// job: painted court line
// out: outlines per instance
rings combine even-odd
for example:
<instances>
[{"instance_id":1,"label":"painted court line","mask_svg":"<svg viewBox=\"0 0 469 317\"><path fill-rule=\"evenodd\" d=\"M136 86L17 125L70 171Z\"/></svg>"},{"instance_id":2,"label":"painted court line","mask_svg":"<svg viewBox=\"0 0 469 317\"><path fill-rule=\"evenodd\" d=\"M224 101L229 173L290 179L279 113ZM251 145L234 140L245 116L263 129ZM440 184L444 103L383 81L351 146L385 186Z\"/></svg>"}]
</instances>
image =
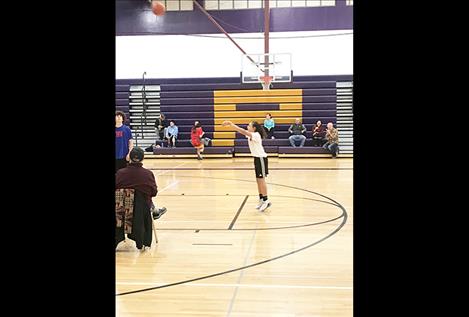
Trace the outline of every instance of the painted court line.
<instances>
[{"instance_id":1,"label":"painted court line","mask_svg":"<svg viewBox=\"0 0 469 317\"><path fill-rule=\"evenodd\" d=\"M231 246L232 244L216 243L193 243L192 245L209 246Z\"/></svg>"},{"instance_id":2,"label":"painted court line","mask_svg":"<svg viewBox=\"0 0 469 317\"><path fill-rule=\"evenodd\" d=\"M249 196L250 195L246 195L243 201L236 214L234 218L230 224L228 228L228 230L231 230L233 227L236 221L239 216L239 215L245 204Z\"/></svg>"},{"instance_id":3,"label":"painted court line","mask_svg":"<svg viewBox=\"0 0 469 317\"><path fill-rule=\"evenodd\" d=\"M180 181L176 180L172 182L163 188L164 189L158 190L158 193L160 193L169 188L179 183L179 182Z\"/></svg>"},{"instance_id":4,"label":"painted court line","mask_svg":"<svg viewBox=\"0 0 469 317\"><path fill-rule=\"evenodd\" d=\"M290 221L279 221L281 220L274 222L267 222L264 224L302 224L305 222L299 221L292 222ZM192 224L197 221L195 220L164 220L164 223L192 223ZM220 220L208 220L202 219L204 220L200 220L200 222L205 223L226 223L226 221ZM259 221L252 220L242 220L243 223L248 223L259 224ZM305 218L306 220L310 220L311 219L306 219L306 216Z\"/></svg>"},{"instance_id":5,"label":"painted court line","mask_svg":"<svg viewBox=\"0 0 469 317\"><path fill-rule=\"evenodd\" d=\"M222 171L227 170L252 170L252 167L222 167L218 168L214 167L193 167L177 168L178 166L174 167L168 168L150 168L150 170L206 170L218 170ZM317 168L309 167L300 168L288 167L290 168L284 167L286 168L278 167L272 167L268 169L271 170L287 170L285 171L298 170L300 171L305 170L322 170L326 171L337 170L353 170L353 167L336 167L338 168L330 167L315 167ZM185 164L187 163L182 163Z\"/></svg>"},{"instance_id":6,"label":"painted court line","mask_svg":"<svg viewBox=\"0 0 469 317\"><path fill-rule=\"evenodd\" d=\"M307 285L289 285L267 284L247 284L231 283L233 284L225 283L216 284L218 283L187 283L183 286L208 287L233 287L256 288L271 288L294 289L320 289L343 290L353 290L353 286L329 286ZM166 283L161 283L139 282L116 282L117 285L152 285L156 286L163 285Z\"/></svg>"},{"instance_id":7,"label":"painted court line","mask_svg":"<svg viewBox=\"0 0 469 317\"><path fill-rule=\"evenodd\" d=\"M179 167L183 166L184 165L188 163L186 162L182 163L181 163L177 165L170 169L166 169L162 172L155 175L156 176L164 175L165 174L178 168ZM161 169L147 168L150 170L159 170Z\"/></svg>"},{"instance_id":8,"label":"painted court line","mask_svg":"<svg viewBox=\"0 0 469 317\"><path fill-rule=\"evenodd\" d=\"M229 317L231 314L235 299L236 298L239 287L240 286L236 286L234 293L230 302L230 305L227 312L227 316ZM251 253L251 249L253 244L254 238L255 240L256 231L254 231L253 235L250 242L248 250L245 257L243 266L245 266L246 265L248 261L249 255ZM236 284L240 284L242 278L244 274L244 270L241 270L238 280ZM246 200L247 198L249 196L246 196Z\"/></svg>"}]
</instances>

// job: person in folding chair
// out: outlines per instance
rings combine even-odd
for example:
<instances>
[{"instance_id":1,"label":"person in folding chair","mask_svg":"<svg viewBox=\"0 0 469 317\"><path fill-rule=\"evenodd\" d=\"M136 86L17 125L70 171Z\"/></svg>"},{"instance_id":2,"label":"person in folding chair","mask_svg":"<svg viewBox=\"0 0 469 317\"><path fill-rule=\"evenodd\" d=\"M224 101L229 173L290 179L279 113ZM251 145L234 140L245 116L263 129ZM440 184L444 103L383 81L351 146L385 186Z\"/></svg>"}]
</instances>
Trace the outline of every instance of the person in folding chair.
<instances>
[{"instance_id":1,"label":"person in folding chair","mask_svg":"<svg viewBox=\"0 0 469 317\"><path fill-rule=\"evenodd\" d=\"M121 192L125 199L129 196L133 195L130 200L132 201L134 207L131 212L132 219L128 220L128 214L125 215L125 225L122 226L122 232L116 231L116 244L123 240L124 229L132 232L131 234L128 234L128 238L136 241L137 248L141 249L142 245L151 246L151 234L152 226L150 212L154 219L158 219L166 212L166 208L156 209L151 199L157 195L157 184L153 173L149 170L144 168L142 163L144 156L144 151L138 147L134 147L129 154L130 162L128 166L119 170L116 174L116 182L115 186L116 190L124 190L129 189L134 191Z\"/></svg>"}]
</instances>

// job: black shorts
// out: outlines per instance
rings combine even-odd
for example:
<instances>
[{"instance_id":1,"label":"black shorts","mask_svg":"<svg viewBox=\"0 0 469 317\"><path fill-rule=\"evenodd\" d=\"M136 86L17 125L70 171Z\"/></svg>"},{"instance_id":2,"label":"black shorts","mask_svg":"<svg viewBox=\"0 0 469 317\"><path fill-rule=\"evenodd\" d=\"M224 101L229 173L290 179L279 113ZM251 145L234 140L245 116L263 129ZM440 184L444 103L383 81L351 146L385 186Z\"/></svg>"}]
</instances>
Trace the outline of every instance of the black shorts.
<instances>
[{"instance_id":1,"label":"black shorts","mask_svg":"<svg viewBox=\"0 0 469 317\"><path fill-rule=\"evenodd\" d=\"M262 158L260 157L254 157L254 162L256 178L262 178L267 177L268 173L268 158L266 157Z\"/></svg>"}]
</instances>

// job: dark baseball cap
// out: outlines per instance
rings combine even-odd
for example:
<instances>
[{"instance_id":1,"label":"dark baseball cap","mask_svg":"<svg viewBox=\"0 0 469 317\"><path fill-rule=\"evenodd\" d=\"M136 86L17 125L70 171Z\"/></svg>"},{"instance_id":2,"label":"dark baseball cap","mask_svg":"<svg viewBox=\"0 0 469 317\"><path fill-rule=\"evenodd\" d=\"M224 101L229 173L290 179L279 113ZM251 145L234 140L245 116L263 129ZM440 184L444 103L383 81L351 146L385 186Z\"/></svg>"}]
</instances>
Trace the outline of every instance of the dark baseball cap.
<instances>
[{"instance_id":1,"label":"dark baseball cap","mask_svg":"<svg viewBox=\"0 0 469 317\"><path fill-rule=\"evenodd\" d=\"M144 158L144 150L139 147L134 147L131 151L129 157L130 155L130 160L133 162L139 162L143 160Z\"/></svg>"}]
</instances>

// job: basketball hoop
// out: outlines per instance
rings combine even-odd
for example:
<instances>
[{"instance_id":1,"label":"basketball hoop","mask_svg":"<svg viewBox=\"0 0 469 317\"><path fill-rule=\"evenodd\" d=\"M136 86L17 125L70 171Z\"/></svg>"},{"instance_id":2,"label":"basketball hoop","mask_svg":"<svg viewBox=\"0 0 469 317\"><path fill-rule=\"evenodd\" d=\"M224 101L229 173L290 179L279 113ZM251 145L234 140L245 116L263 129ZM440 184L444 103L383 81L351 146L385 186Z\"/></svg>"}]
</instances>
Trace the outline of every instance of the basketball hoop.
<instances>
[{"instance_id":1,"label":"basketball hoop","mask_svg":"<svg viewBox=\"0 0 469 317\"><path fill-rule=\"evenodd\" d=\"M273 76L260 76L259 79L261 82L264 91L265 90L270 90L270 86L273 79Z\"/></svg>"},{"instance_id":2,"label":"basketball hoop","mask_svg":"<svg viewBox=\"0 0 469 317\"><path fill-rule=\"evenodd\" d=\"M246 54L241 56L241 82L244 84L253 84L251 83L262 84L263 90L268 90L273 88L272 83L292 83L292 77L291 60L292 56L291 53L268 53L266 54Z\"/></svg>"}]
</instances>

